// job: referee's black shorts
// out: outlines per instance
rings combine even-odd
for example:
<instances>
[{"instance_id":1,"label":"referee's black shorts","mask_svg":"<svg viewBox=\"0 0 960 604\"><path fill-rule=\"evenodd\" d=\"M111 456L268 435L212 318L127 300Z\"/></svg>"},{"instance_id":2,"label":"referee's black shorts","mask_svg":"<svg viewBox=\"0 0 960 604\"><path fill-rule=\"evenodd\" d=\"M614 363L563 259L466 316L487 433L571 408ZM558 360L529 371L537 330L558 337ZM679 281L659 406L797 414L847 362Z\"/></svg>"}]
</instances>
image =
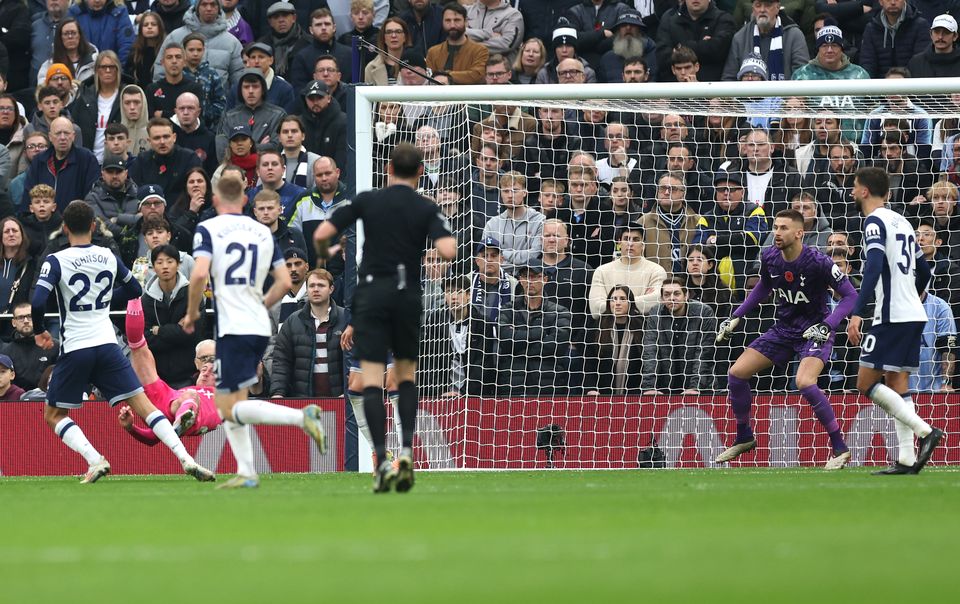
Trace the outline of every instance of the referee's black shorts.
<instances>
[{"instance_id":1,"label":"referee's black shorts","mask_svg":"<svg viewBox=\"0 0 960 604\"><path fill-rule=\"evenodd\" d=\"M352 318L354 330L354 344L357 358L362 361L386 363L388 351L392 351L395 359L416 361L418 357L422 310L422 295L419 289L398 289L396 277L376 277L369 281L361 278L354 295Z\"/></svg>"}]
</instances>

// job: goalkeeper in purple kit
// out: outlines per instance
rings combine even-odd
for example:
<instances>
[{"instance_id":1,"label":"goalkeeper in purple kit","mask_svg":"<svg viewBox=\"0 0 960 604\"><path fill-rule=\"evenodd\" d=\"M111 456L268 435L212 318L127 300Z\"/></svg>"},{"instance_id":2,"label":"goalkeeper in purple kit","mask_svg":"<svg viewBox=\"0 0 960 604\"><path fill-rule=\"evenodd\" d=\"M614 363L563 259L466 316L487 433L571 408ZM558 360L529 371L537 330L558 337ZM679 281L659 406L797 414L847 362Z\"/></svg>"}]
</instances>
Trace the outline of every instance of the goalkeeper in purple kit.
<instances>
[{"instance_id":1,"label":"goalkeeper in purple kit","mask_svg":"<svg viewBox=\"0 0 960 604\"><path fill-rule=\"evenodd\" d=\"M810 403L817 418L829 435L833 454L824 468L832 470L843 468L851 458L829 400L816 383L830 357L836 331L841 322L850 314L857 300L857 293L846 276L829 257L814 248L803 245L803 216L795 210L784 210L776 214L773 227L774 246L762 251L759 281L743 303L720 325L717 337L718 342L728 339L746 314L753 310L772 293L777 303L776 324L748 346L730 369L728 377L729 398L736 420L736 438L733 444L716 458L717 463L728 462L755 448L757 443L750 422L752 396L749 381L757 373L773 365L782 366L795 358L800 359L795 381L799 392ZM833 290L842 297L832 313L828 313L828 302Z\"/></svg>"}]
</instances>

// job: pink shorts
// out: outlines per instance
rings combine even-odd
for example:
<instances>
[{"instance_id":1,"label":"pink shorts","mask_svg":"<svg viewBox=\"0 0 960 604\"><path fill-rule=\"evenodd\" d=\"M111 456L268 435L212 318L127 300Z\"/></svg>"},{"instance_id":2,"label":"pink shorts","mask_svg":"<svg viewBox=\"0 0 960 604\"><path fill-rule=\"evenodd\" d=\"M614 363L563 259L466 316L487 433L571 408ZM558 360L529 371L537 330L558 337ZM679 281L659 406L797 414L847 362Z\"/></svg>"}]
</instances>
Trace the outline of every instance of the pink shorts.
<instances>
[{"instance_id":1,"label":"pink shorts","mask_svg":"<svg viewBox=\"0 0 960 604\"><path fill-rule=\"evenodd\" d=\"M150 384L144 386L144 391L149 400L172 422L174 417L170 410L170 403L180 395L179 391L172 388L161 378Z\"/></svg>"}]
</instances>

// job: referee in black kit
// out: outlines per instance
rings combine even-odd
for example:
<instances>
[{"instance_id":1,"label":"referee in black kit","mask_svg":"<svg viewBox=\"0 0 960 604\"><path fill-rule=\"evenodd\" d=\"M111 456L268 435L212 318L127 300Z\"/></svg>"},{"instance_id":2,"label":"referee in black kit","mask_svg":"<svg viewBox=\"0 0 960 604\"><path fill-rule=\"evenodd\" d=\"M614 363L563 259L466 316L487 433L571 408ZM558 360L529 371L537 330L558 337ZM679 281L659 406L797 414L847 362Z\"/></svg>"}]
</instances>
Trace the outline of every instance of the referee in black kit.
<instances>
[{"instance_id":1,"label":"referee in black kit","mask_svg":"<svg viewBox=\"0 0 960 604\"><path fill-rule=\"evenodd\" d=\"M393 148L387 168L387 188L360 193L352 202L340 208L316 229L314 239L318 258L327 258L330 239L359 220L363 221L365 239L357 289L353 298L352 314L356 355L360 361L363 385L364 410L376 452L377 464L373 489L375 493L389 491L393 485L399 493L408 491L414 483L412 449L418 403L415 381L422 311L420 275L425 244L430 239L444 260L453 260L456 254L457 242L437 205L415 191L423 171L422 152L411 144L403 143ZM398 409L402 428L402 446L396 472L386 457L385 434L386 415L383 398L383 378L388 351L392 351L399 393Z\"/></svg>"}]
</instances>

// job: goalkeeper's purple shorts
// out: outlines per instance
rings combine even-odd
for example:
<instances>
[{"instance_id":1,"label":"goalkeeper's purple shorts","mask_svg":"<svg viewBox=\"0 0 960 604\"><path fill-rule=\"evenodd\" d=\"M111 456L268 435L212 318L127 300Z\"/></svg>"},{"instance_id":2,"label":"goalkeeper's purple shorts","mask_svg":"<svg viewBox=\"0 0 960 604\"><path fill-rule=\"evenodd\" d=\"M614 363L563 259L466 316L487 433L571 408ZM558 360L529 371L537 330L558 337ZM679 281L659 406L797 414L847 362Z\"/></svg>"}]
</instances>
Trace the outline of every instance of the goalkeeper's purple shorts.
<instances>
[{"instance_id":1,"label":"goalkeeper's purple shorts","mask_svg":"<svg viewBox=\"0 0 960 604\"><path fill-rule=\"evenodd\" d=\"M785 332L779 325L776 325L754 340L749 346L770 360L776 365L782 367L795 358L800 359L808 357L814 357L820 359L825 365L829 363L835 336L833 332L826 343L820 344L806 339L801 336Z\"/></svg>"}]
</instances>

